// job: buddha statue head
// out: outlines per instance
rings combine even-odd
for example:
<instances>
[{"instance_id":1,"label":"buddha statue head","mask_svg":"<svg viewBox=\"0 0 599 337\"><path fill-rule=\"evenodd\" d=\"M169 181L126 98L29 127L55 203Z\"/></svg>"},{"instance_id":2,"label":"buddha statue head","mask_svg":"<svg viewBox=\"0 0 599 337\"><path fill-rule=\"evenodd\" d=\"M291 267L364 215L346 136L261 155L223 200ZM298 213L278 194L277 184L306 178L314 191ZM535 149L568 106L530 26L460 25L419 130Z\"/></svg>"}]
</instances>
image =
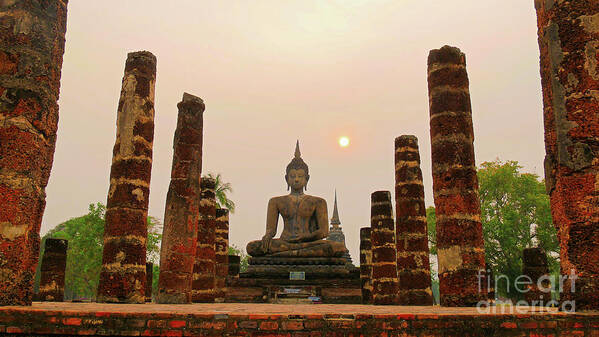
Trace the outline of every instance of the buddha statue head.
<instances>
[{"instance_id":1,"label":"buddha statue head","mask_svg":"<svg viewBox=\"0 0 599 337\"><path fill-rule=\"evenodd\" d=\"M288 165L287 164L285 179L287 183L288 191L290 187L293 191L303 191L305 188L307 191L307 183L309 179L309 172L308 165L302 160L299 148L299 140L297 140L296 147L294 157Z\"/></svg>"}]
</instances>

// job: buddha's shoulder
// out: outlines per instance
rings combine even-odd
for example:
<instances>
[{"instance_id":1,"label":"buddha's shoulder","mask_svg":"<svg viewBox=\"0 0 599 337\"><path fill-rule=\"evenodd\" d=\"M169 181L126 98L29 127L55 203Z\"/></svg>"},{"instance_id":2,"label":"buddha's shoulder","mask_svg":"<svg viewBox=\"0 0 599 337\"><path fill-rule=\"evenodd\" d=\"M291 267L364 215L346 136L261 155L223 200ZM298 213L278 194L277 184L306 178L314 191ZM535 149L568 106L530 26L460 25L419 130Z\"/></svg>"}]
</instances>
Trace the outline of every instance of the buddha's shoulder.
<instances>
[{"instance_id":1,"label":"buddha's shoulder","mask_svg":"<svg viewBox=\"0 0 599 337\"><path fill-rule=\"evenodd\" d=\"M307 200L313 203L318 204L322 204L326 205L326 200L323 198L315 196L310 195L306 195L306 200Z\"/></svg>"}]
</instances>

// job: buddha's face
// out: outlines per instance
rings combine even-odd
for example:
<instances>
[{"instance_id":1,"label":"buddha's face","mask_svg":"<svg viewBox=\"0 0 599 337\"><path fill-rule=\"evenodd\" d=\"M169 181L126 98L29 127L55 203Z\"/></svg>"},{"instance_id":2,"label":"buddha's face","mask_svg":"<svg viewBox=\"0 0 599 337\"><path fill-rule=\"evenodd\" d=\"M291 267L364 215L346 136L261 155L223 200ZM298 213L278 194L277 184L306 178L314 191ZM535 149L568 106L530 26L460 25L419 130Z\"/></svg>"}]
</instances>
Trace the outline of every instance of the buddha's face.
<instances>
[{"instance_id":1,"label":"buddha's face","mask_svg":"<svg viewBox=\"0 0 599 337\"><path fill-rule=\"evenodd\" d=\"M303 169L291 169L287 175L286 178L287 183L291 188L292 190L297 191L303 191L303 190L306 185L308 181L309 177Z\"/></svg>"}]
</instances>

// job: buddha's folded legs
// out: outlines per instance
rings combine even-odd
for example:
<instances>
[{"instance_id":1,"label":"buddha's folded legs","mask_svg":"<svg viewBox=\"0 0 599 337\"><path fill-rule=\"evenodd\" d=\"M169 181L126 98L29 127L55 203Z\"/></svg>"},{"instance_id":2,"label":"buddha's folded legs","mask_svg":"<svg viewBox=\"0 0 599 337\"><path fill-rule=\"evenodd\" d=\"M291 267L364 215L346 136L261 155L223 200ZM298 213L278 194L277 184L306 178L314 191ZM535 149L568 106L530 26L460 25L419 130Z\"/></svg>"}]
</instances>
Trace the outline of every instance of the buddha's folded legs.
<instances>
[{"instance_id":1,"label":"buddha's folded legs","mask_svg":"<svg viewBox=\"0 0 599 337\"><path fill-rule=\"evenodd\" d=\"M311 242L295 243L291 243L278 239L273 239L271 242L271 246L269 252L265 252L262 248L262 242L258 240L248 243L246 250L249 255L254 256L293 257L327 257L342 256L345 251L344 245L338 242L323 240L319 240Z\"/></svg>"}]
</instances>

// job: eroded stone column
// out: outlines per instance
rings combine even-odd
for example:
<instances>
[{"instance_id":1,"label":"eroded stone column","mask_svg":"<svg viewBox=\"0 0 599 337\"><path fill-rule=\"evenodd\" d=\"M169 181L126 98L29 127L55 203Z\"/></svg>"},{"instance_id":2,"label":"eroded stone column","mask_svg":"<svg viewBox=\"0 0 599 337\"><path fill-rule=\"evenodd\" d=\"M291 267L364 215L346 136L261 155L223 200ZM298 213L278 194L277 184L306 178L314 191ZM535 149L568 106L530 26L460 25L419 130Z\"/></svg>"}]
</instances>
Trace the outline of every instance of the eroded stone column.
<instances>
[{"instance_id":1,"label":"eroded stone column","mask_svg":"<svg viewBox=\"0 0 599 337\"><path fill-rule=\"evenodd\" d=\"M57 239L49 238L45 240L44 254L42 258L40 272L39 299L43 301L63 302L64 298L65 275L67 259L68 241L63 239Z\"/></svg>"},{"instance_id":2,"label":"eroded stone column","mask_svg":"<svg viewBox=\"0 0 599 337\"><path fill-rule=\"evenodd\" d=\"M545 306L551 299L551 283L549 274L549 270L546 253L542 248L525 248L523 251L523 264L522 275L529 277L532 284L526 285L527 290L524 294L524 298L528 305L535 306ZM525 278L525 282L530 281Z\"/></svg>"},{"instance_id":3,"label":"eroded stone column","mask_svg":"<svg viewBox=\"0 0 599 337\"><path fill-rule=\"evenodd\" d=\"M487 299L485 283L481 283L479 292L479 282L485 282L484 245L480 215L480 206L474 152L474 139L468 77L466 69L465 55L457 48L445 46L440 49L431 51L428 58L428 80L434 201L436 210L436 223L441 306L474 306L480 301Z\"/></svg>"},{"instance_id":4,"label":"eroded stone column","mask_svg":"<svg viewBox=\"0 0 599 337\"><path fill-rule=\"evenodd\" d=\"M372 304L372 255L371 232L371 227L365 227L360 229L360 275L362 298L362 304Z\"/></svg>"},{"instance_id":5,"label":"eroded stone column","mask_svg":"<svg viewBox=\"0 0 599 337\"><path fill-rule=\"evenodd\" d=\"M147 262L146 265L146 275L145 296L145 302L151 302L152 300L152 294L153 274L153 263L151 262Z\"/></svg>"},{"instance_id":6,"label":"eroded stone column","mask_svg":"<svg viewBox=\"0 0 599 337\"><path fill-rule=\"evenodd\" d=\"M215 271L215 302L221 303L225 301L226 285L226 278L228 274L228 256L229 234L229 210L225 209L216 209L215 236L215 264L216 262Z\"/></svg>"},{"instance_id":7,"label":"eroded stone column","mask_svg":"<svg viewBox=\"0 0 599 337\"><path fill-rule=\"evenodd\" d=\"M177 104L178 110L178 119L173 144L173 158L170 183L166 203L161 252L158 292L156 299L157 303L171 303L176 304L191 303L191 285L196 252L197 233L200 205L200 181L202 162L203 122L204 102L198 97L184 93L182 101Z\"/></svg>"},{"instance_id":8,"label":"eroded stone column","mask_svg":"<svg viewBox=\"0 0 599 337\"><path fill-rule=\"evenodd\" d=\"M195 264L193 269L192 296L192 301L195 302L207 303L215 301L216 270L215 257L215 223L216 211L215 188L215 180L207 177L202 177L201 182L201 193L199 219L199 224L197 232L197 246Z\"/></svg>"},{"instance_id":9,"label":"eroded stone column","mask_svg":"<svg viewBox=\"0 0 599 337\"><path fill-rule=\"evenodd\" d=\"M154 129L154 93L156 74L156 58L152 53L145 51L128 53L126 61L117 115L117 129L110 176L110 186L107 199L102 266L98 287L97 302L145 303L145 275L147 228L147 219L152 160Z\"/></svg>"},{"instance_id":10,"label":"eroded stone column","mask_svg":"<svg viewBox=\"0 0 599 337\"><path fill-rule=\"evenodd\" d=\"M40 240L39 233L45 205L45 192L52 165L55 147L58 118L58 105L62 60L64 51L67 11L67 0L32 1L15 0L0 2L0 113L0 305L30 305L32 300L34 276L38 261Z\"/></svg>"},{"instance_id":11,"label":"eroded stone column","mask_svg":"<svg viewBox=\"0 0 599 337\"><path fill-rule=\"evenodd\" d=\"M396 304L398 287L397 266L395 236L395 229L392 211L391 193L388 191L378 191L371 194L371 233L372 255L372 289L373 304L378 305L389 305Z\"/></svg>"},{"instance_id":12,"label":"eroded stone column","mask_svg":"<svg viewBox=\"0 0 599 337\"><path fill-rule=\"evenodd\" d=\"M424 198L424 190L420 165L420 158L417 137L405 135L395 138L395 175L396 235L398 278L399 282L398 305L433 305L433 300L432 296L426 214Z\"/></svg>"},{"instance_id":13,"label":"eroded stone column","mask_svg":"<svg viewBox=\"0 0 599 337\"><path fill-rule=\"evenodd\" d=\"M599 310L599 266L596 261L599 256L599 163L597 159L599 152L599 80L599 4L594 0L564 1L547 1L535 0L538 22L538 38L540 50L540 62L544 109L545 145L545 179L547 191L550 196L552 216L560 239L560 254L561 274L566 277L560 299L564 301L575 301L577 310Z\"/></svg>"}]
</instances>

